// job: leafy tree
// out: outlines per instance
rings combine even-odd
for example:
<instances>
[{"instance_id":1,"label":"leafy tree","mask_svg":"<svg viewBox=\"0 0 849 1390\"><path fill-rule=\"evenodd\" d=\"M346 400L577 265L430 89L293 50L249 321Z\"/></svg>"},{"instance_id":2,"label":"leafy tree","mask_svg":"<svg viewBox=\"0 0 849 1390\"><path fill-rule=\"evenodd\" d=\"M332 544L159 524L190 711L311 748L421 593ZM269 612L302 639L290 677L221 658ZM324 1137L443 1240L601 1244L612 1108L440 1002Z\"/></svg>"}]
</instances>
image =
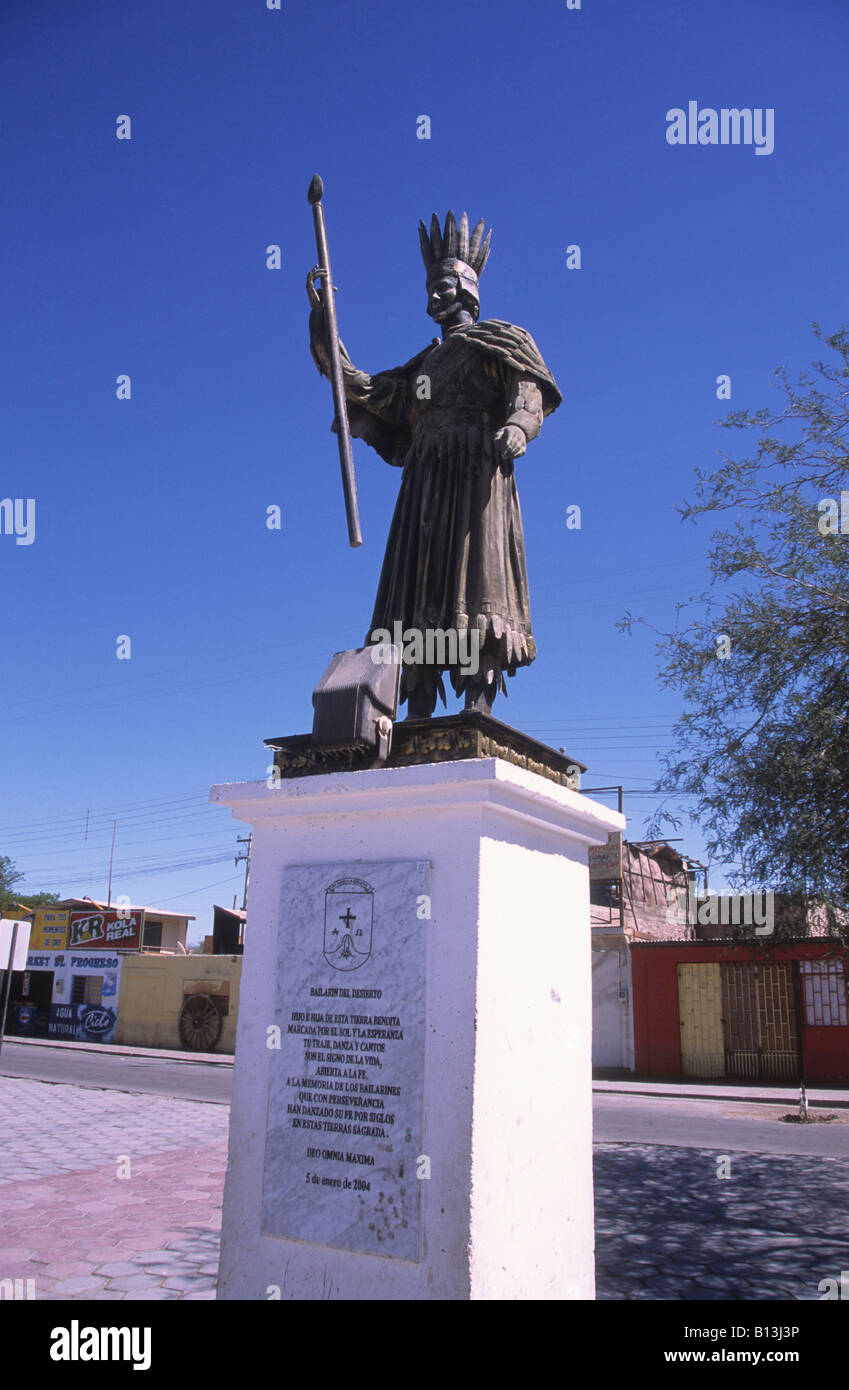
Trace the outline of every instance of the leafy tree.
<instances>
[{"instance_id":1,"label":"leafy tree","mask_svg":"<svg viewBox=\"0 0 849 1390\"><path fill-rule=\"evenodd\" d=\"M709 554L710 585L706 592L679 605L673 632L658 632L662 686L680 691L685 709L675 727L675 752L667 757L658 790L687 792L695 796L694 816L706 832L711 857L735 866L731 879L747 889L770 887L846 908L849 902L849 329L824 338L817 323L813 333L831 352L793 383L783 368L775 372L783 399L777 410L737 411L721 422L730 431L754 431L757 439L748 457L736 460L721 452L721 464L709 474L697 470L695 499L680 509L684 519L729 511L731 524L713 533ZM681 823L663 804L653 824ZM637 621L628 614L620 625L626 631Z\"/></svg>"},{"instance_id":2,"label":"leafy tree","mask_svg":"<svg viewBox=\"0 0 849 1390\"><path fill-rule=\"evenodd\" d=\"M59 893L43 892L30 895L18 895L16 899L17 903L25 907L36 908L49 905L59 901Z\"/></svg>"},{"instance_id":3,"label":"leafy tree","mask_svg":"<svg viewBox=\"0 0 849 1390\"><path fill-rule=\"evenodd\" d=\"M16 870L11 859L5 856L0 856L0 910L14 907L16 899L12 890L15 883L21 879L24 875Z\"/></svg>"},{"instance_id":4,"label":"leafy tree","mask_svg":"<svg viewBox=\"0 0 849 1390\"><path fill-rule=\"evenodd\" d=\"M0 911L14 910L19 904L28 907L36 907L48 905L59 900L59 895L55 893L40 893L32 895L17 895L14 890L14 885L24 877L22 873L16 870L12 860L6 856L0 856Z\"/></svg>"}]
</instances>

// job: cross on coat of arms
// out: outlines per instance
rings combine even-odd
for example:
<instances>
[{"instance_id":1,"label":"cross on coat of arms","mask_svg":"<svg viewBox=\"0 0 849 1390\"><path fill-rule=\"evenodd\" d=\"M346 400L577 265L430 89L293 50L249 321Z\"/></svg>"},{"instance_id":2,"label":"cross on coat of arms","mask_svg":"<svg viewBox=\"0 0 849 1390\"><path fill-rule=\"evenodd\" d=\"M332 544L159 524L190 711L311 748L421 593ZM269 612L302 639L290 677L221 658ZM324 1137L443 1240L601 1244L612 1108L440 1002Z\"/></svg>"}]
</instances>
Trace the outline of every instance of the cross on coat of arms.
<instances>
[{"instance_id":1,"label":"cross on coat of arms","mask_svg":"<svg viewBox=\"0 0 849 1390\"><path fill-rule=\"evenodd\" d=\"M324 957L334 969L346 971L356 970L371 957L373 937L373 911L374 889L365 881L353 878L344 878L336 881L328 887L325 894Z\"/></svg>"}]
</instances>

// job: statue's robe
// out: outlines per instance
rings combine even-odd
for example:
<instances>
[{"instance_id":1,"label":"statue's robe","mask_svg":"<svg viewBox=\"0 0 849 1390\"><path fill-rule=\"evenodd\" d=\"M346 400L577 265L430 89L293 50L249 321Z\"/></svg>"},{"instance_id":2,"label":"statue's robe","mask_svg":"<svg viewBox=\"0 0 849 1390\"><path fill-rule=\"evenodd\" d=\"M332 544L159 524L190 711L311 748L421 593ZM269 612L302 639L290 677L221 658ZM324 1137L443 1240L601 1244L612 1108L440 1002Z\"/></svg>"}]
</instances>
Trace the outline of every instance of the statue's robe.
<instances>
[{"instance_id":1,"label":"statue's robe","mask_svg":"<svg viewBox=\"0 0 849 1390\"><path fill-rule=\"evenodd\" d=\"M396 621L406 630L478 628L481 671L505 690L503 676L534 660L536 651L531 622L523 529L512 461L504 462L493 447L493 434L507 423L519 423L530 439L537 433L543 417L556 409L563 399L532 338L526 331L497 319L458 328L401 366L372 376L355 369L343 348L343 365L351 433L371 445L387 462L404 469L366 644L382 629L394 634ZM420 682L443 693L440 670L404 665L402 698ZM449 671L458 695L468 682L468 671L456 666Z\"/></svg>"}]
</instances>

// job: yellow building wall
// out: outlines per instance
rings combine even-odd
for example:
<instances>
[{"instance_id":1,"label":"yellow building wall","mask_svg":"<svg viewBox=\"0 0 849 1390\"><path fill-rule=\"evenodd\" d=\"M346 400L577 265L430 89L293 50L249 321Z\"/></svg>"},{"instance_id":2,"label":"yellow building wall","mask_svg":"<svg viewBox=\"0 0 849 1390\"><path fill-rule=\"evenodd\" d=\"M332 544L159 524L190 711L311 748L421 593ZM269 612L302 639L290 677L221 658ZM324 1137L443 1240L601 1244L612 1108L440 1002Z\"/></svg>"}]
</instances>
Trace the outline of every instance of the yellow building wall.
<instances>
[{"instance_id":1,"label":"yellow building wall","mask_svg":"<svg viewBox=\"0 0 849 1390\"><path fill-rule=\"evenodd\" d=\"M234 1053L242 958L233 956L126 954L122 963L115 1042L119 1044L183 1050L178 1029L178 1018L186 993L206 992L213 996L220 995L229 983L229 1008L222 1020L222 1030L215 1048L215 1052Z\"/></svg>"}]
</instances>

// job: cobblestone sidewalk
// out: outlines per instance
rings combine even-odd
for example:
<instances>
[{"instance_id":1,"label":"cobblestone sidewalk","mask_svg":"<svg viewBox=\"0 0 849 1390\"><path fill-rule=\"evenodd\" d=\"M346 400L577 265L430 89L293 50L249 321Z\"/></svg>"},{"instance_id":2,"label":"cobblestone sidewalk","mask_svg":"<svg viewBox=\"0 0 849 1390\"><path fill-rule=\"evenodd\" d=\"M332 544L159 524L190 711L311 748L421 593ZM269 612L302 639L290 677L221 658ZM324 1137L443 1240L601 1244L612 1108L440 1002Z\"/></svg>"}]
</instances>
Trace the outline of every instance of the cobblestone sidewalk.
<instances>
[{"instance_id":1,"label":"cobblestone sidewalk","mask_svg":"<svg viewBox=\"0 0 849 1390\"><path fill-rule=\"evenodd\" d=\"M718 1165L719 1151L647 1145L603 1144L596 1148L597 1298L611 1300L819 1300L819 1282L849 1268L849 1164L834 1158L790 1157L756 1153L729 1153L730 1166Z\"/></svg>"},{"instance_id":2,"label":"cobblestone sidewalk","mask_svg":"<svg viewBox=\"0 0 849 1390\"><path fill-rule=\"evenodd\" d=\"M226 1106L106 1090L102 1091L0 1077L0 1110L4 1117L0 1158L0 1278L33 1280L36 1299L146 1300L150 1299L214 1299L229 1110Z\"/></svg>"},{"instance_id":3,"label":"cobblestone sidewalk","mask_svg":"<svg viewBox=\"0 0 849 1390\"><path fill-rule=\"evenodd\" d=\"M4 1118L0 1152L0 1279L34 1280L35 1298L58 1300L214 1299L229 1112L228 1106L0 1077L0 1111ZM638 1144L600 1144L596 1150L597 1297L604 1300L817 1300L821 1281L849 1268L849 1166L839 1159L730 1153L730 1168L718 1164L718 1151Z\"/></svg>"}]
</instances>

